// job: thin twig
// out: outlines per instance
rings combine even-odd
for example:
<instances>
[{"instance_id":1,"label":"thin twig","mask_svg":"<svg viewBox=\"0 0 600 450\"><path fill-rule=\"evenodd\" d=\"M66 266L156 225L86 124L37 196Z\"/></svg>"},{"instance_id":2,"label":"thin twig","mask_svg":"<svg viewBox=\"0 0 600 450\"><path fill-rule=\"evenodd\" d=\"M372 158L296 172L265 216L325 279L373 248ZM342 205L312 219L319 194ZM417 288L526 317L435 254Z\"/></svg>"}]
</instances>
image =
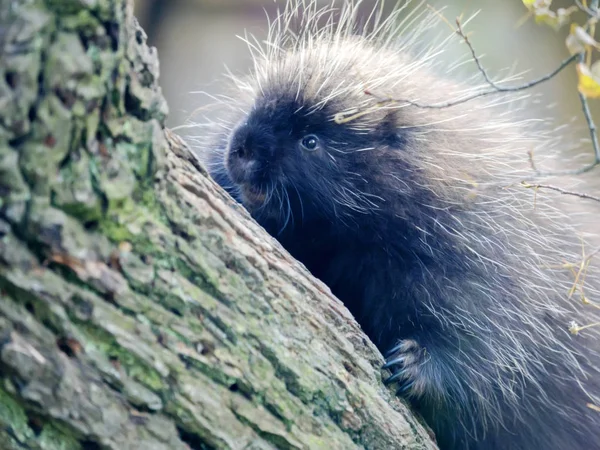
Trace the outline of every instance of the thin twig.
<instances>
[{"instance_id":1,"label":"thin twig","mask_svg":"<svg viewBox=\"0 0 600 450\"><path fill-rule=\"evenodd\" d=\"M537 169L534 162L532 153L529 151L529 160L532 168L536 175L541 176L579 175L590 171L600 164L600 145L598 141L597 129L590 110L587 97L578 91L578 94L582 108L583 113L587 123L594 153L594 160L590 163L578 169L558 171L541 171ZM579 64L585 64L586 52L581 52L581 53L573 55L574 57L579 56ZM595 0L591 5L597 12L598 1L600 0ZM593 11L589 11L590 14L594 14ZM581 8L585 8L583 4Z\"/></svg>"},{"instance_id":2,"label":"thin twig","mask_svg":"<svg viewBox=\"0 0 600 450\"><path fill-rule=\"evenodd\" d=\"M458 100L442 103L428 105L406 100L399 100L396 102L404 102L416 107L434 109L445 108L461 104L474 99L502 92L516 92L528 89L553 78L563 69L578 58L580 63L585 62L585 52L572 55L568 58L562 61L560 65L553 71L539 78L517 86L503 86L499 85L490 78L483 66L472 44L463 30L459 19L457 17L456 22L457 27L456 32L464 41L467 45L470 51L475 64L487 83L492 89L479 92ZM579 92L579 96L583 111L590 133L594 155L594 162L577 169L561 171L541 171L536 168L534 163L532 154L530 152L530 161L533 169L538 176L559 175L576 175L585 173L591 170L600 164L600 146L598 140L596 125L592 117L587 99L584 95ZM597 13L599 0L594 0L590 6L590 13Z\"/></svg>"},{"instance_id":3,"label":"thin twig","mask_svg":"<svg viewBox=\"0 0 600 450\"><path fill-rule=\"evenodd\" d=\"M579 175L590 171L600 164L600 145L598 140L597 129L590 110L587 97L578 91L578 94L582 108L583 113L589 129L592 146L594 154L594 160L590 163L578 169L559 171L541 171L536 168L534 164L532 155L530 153L530 163L537 176L549 176L572 175ZM585 52L579 53L579 64L585 63Z\"/></svg>"},{"instance_id":4,"label":"thin twig","mask_svg":"<svg viewBox=\"0 0 600 450\"><path fill-rule=\"evenodd\" d=\"M373 110L390 104L403 104L425 109L443 109L462 104L475 99L499 93L516 92L529 89L553 78L572 62L579 58L579 63L585 63L586 52L576 53L563 60L558 67L546 75L517 86L500 86L490 78L483 66L473 46L462 28L459 17L456 21L457 28L456 33L463 38L469 49L473 59L486 82L493 89L481 91L460 99L442 103L432 104L423 104L415 101L404 99L397 99L390 97L380 97L368 90L363 91L367 95L372 96L378 100L377 104L367 109L337 114L336 123L345 123L367 114ZM600 146L598 139L596 126L591 114L587 99L583 94L579 93L582 108L590 133L594 154L594 161L589 164L578 169L559 171L541 171L536 168L532 153L529 152L530 163L533 170L538 176L570 175L576 175L585 173L600 165ZM598 4L600 0L592 0L589 13L598 15ZM581 9L586 10L583 4Z\"/></svg>"},{"instance_id":5,"label":"thin twig","mask_svg":"<svg viewBox=\"0 0 600 450\"><path fill-rule=\"evenodd\" d=\"M571 327L571 333L576 334L577 334L583 330L594 327L598 327L600 324L600 322L594 322L596 323L585 324L587 325Z\"/></svg>"},{"instance_id":6,"label":"thin twig","mask_svg":"<svg viewBox=\"0 0 600 450\"><path fill-rule=\"evenodd\" d=\"M600 247L597 248L589 254L588 255L586 258L586 261L588 261L592 259L595 255L600 253Z\"/></svg>"},{"instance_id":7,"label":"thin twig","mask_svg":"<svg viewBox=\"0 0 600 450\"><path fill-rule=\"evenodd\" d=\"M591 409L595 411L600 412L600 407L596 405L591 403L587 403L586 406Z\"/></svg>"},{"instance_id":8,"label":"thin twig","mask_svg":"<svg viewBox=\"0 0 600 450\"><path fill-rule=\"evenodd\" d=\"M474 48L469 39L467 34L464 33L460 20L460 18L456 18L455 22L457 27L455 31L464 41L467 45L471 53L472 57L478 68L478 69L483 76L486 82L497 91L502 91L502 87L497 85L489 76L481 63L479 58L476 53Z\"/></svg>"},{"instance_id":9,"label":"thin twig","mask_svg":"<svg viewBox=\"0 0 600 450\"><path fill-rule=\"evenodd\" d=\"M592 117L588 102L586 97L579 91L579 95L582 106L583 111L590 131L590 134L594 151L595 160L590 166L592 167L600 163L600 147L598 142L597 131L595 123ZM580 63L584 63L584 56L585 55L581 54L580 59ZM591 3L597 7L597 1Z\"/></svg>"},{"instance_id":10,"label":"thin twig","mask_svg":"<svg viewBox=\"0 0 600 450\"><path fill-rule=\"evenodd\" d=\"M555 70L539 78L530 81L521 85L513 86L499 86L494 83L490 83L493 89L481 91L461 99L442 103L430 104L424 104L410 100L385 98L379 100L384 102L405 103L416 107L426 109L442 109L458 105L479 98L503 92L516 92L528 89L551 79L576 59L578 55L576 54L564 60L561 63ZM483 75L487 77L487 73L483 72ZM476 64L480 65L477 58ZM373 95L369 91L368 94Z\"/></svg>"},{"instance_id":11,"label":"thin twig","mask_svg":"<svg viewBox=\"0 0 600 450\"><path fill-rule=\"evenodd\" d=\"M594 152L594 161L591 163L579 169L571 171L567 171L566 174L581 174L589 171L595 167L600 164L600 146L598 140L597 131L595 123L592 117L591 113L587 99L584 95L579 92L579 96L582 107L583 112L590 132L590 136L592 141L592 145ZM564 174L566 172L560 172Z\"/></svg>"},{"instance_id":12,"label":"thin twig","mask_svg":"<svg viewBox=\"0 0 600 450\"><path fill-rule=\"evenodd\" d=\"M600 197L593 196L588 194L579 192L566 190L556 186L543 184L530 184L524 181L520 183L526 188L535 189L535 190L542 189L546 189L558 192L562 194L567 195L576 196L585 199L594 200L592 201L600 202Z\"/></svg>"},{"instance_id":13,"label":"thin twig","mask_svg":"<svg viewBox=\"0 0 600 450\"><path fill-rule=\"evenodd\" d=\"M382 99L383 100L392 100L397 103L407 103L413 106L421 108L436 109L446 108L464 103L474 99L502 92L516 92L528 89L549 80L553 78L560 72L577 58L578 54L572 55L561 62L559 66L551 72L543 76L520 85L514 86L503 86L499 85L490 78L483 66L473 46L467 36L464 32L459 18L456 19L457 28L455 32L462 38L467 45L471 53L473 59L479 71L484 78L487 84L494 89L481 91L464 98L457 100L443 103L433 104L423 104L408 100Z\"/></svg>"},{"instance_id":14,"label":"thin twig","mask_svg":"<svg viewBox=\"0 0 600 450\"><path fill-rule=\"evenodd\" d=\"M597 16L596 15L591 9L582 4L580 0L575 0L575 2L577 6L581 11L585 12L588 16L593 17Z\"/></svg>"}]
</instances>

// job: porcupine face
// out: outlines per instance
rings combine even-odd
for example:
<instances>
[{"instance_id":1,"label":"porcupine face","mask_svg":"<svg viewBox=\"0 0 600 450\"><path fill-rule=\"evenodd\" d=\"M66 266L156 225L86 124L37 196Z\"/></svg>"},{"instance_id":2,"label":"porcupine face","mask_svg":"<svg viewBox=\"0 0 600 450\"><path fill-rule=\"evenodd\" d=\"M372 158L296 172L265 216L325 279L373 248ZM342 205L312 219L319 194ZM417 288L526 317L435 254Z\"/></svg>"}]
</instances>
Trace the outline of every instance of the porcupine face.
<instances>
[{"instance_id":1,"label":"porcupine face","mask_svg":"<svg viewBox=\"0 0 600 450\"><path fill-rule=\"evenodd\" d=\"M257 102L248 115L235 128L229 139L226 157L226 163L229 174L233 181L240 186L245 202L252 207L268 207L272 197L276 197L291 189L301 188L304 183L309 184L320 183L317 177L311 177L311 172L326 163L324 150L325 138L324 127L319 125L319 117L304 116L296 110L301 106L293 100L276 99Z\"/></svg>"},{"instance_id":2,"label":"porcupine face","mask_svg":"<svg viewBox=\"0 0 600 450\"><path fill-rule=\"evenodd\" d=\"M263 47L256 41L249 42L255 69L245 77L233 77L233 92L227 97L234 114L226 119L227 136L216 145L218 162L211 161L213 176L272 234L280 235L281 230L304 226L304 231L316 230L323 236L327 235L326 227L342 231L368 228L375 214L407 217L414 203L416 186L425 184L418 176L414 161L421 157L413 153L418 133L429 120L426 114L406 114L394 105L378 106L383 98L417 98L428 101L415 86L431 86L431 81L416 74L417 82L410 81L409 72L417 70L395 42L401 27L399 17L405 6L400 7L386 20L379 18L381 3L365 23L357 23L359 2L345 2L341 10L318 6L318 2L292 2L286 2L286 10L271 23L267 44ZM322 23L326 15L333 19Z\"/></svg>"},{"instance_id":3,"label":"porcupine face","mask_svg":"<svg viewBox=\"0 0 600 450\"><path fill-rule=\"evenodd\" d=\"M379 142L388 141L395 135L392 129L387 135L380 130L373 132L359 132L346 125L336 123L334 119L336 111L330 104L316 111L310 101L295 98L295 91L285 92L280 85L274 93L266 93L257 99L247 116L238 123L229 138L225 161L229 176L240 189L243 204L263 225L267 220L276 229L282 230L288 227L309 226L320 221L330 223L354 221L357 214L367 216L376 207L377 198L367 193L358 166L370 164L369 159L384 157L381 150L375 154L374 149Z\"/></svg>"}]
</instances>

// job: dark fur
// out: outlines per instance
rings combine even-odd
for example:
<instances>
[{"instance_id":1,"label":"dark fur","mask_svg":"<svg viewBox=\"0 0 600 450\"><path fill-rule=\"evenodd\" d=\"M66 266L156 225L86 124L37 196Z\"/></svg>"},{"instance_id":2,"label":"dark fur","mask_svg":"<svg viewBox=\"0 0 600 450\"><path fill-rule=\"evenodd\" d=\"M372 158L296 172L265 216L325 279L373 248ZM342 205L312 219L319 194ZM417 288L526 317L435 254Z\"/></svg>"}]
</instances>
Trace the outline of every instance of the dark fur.
<instances>
[{"instance_id":1,"label":"dark fur","mask_svg":"<svg viewBox=\"0 0 600 450\"><path fill-rule=\"evenodd\" d=\"M425 162L438 149L442 176L453 174L453 160L440 154L449 146L474 152L486 143L452 130L440 131L413 117L421 113L415 108L379 112L361 127L333 122L332 116L350 105L335 99L316 110L309 108L314 101L309 95L296 98L296 88L273 81L252 102L212 157L211 169L215 179L248 208L255 219L345 303L374 343L386 355L392 380L434 431L442 450L555 450L600 448L600 414L586 406L591 400L581 387L595 394L599 385L598 359L596 336L571 336L566 325L578 309L564 301L569 280L562 271L542 272L522 244L541 237L540 252L560 256L563 250L552 247L556 237L514 219L513 202L495 203L488 200L516 195L492 184L478 193L478 200L465 200L460 183L437 181ZM305 151L300 142L308 134L318 135L320 146L316 151ZM484 185L486 179L474 161L473 176Z\"/></svg>"}]
</instances>

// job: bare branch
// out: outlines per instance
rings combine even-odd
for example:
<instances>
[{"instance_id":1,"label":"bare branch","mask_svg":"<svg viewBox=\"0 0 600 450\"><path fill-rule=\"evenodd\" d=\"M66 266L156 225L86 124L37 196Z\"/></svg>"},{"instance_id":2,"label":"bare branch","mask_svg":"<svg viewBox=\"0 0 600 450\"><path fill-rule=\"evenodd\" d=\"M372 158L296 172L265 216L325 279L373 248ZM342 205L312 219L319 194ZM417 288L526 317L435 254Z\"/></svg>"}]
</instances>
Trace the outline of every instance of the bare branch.
<instances>
[{"instance_id":1,"label":"bare branch","mask_svg":"<svg viewBox=\"0 0 600 450\"><path fill-rule=\"evenodd\" d=\"M553 78L572 62L576 60L579 55L575 54L563 60L559 66L551 72L543 76L520 85L514 86L503 86L499 85L490 78L483 66L473 46L467 36L464 32L459 17L456 21L457 26L456 33L462 38L469 48L473 59L486 82L492 89L478 92L458 100L434 104L423 104L409 100L401 99L380 99L381 102L407 103L415 107L431 109L441 109L450 107L464 103L474 99L498 93L509 92L516 92L528 89L549 80ZM368 91L367 94L374 95Z\"/></svg>"},{"instance_id":2,"label":"bare branch","mask_svg":"<svg viewBox=\"0 0 600 450\"><path fill-rule=\"evenodd\" d=\"M592 17L596 17L597 15L597 13L596 13L589 8L582 4L580 0L575 0L575 2L577 6L581 11L585 12L588 16Z\"/></svg>"},{"instance_id":3,"label":"bare branch","mask_svg":"<svg viewBox=\"0 0 600 450\"><path fill-rule=\"evenodd\" d=\"M480 91L459 99L441 103L425 104L406 99L398 99L390 97L381 97L366 88L364 93L377 99L377 103L366 109L344 113L340 113L335 117L336 123L346 123L371 112L379 108L394 104L398 105L410 105L418 108L429 109L443 109L462 104L475 99L495 94L523 91L531 88L553 78L571 63L578 59L580 63L585 63L586 52L576 53L563 60L557 68L543 76L525 83L514 86L503 86L492 80L483 66L475 50L468 37L464 32L459 18L457 18L455 31L464 41L467 45L478 69L491 89ZM591 113L586 96L579 92L579 96L584 116L588 126L594 154L594 158L592 162L578 169L559 171L542 171L536 168L531 151L529 155L530 164L536 176L575 175L582 174L590 171L600 164L600 145L598 141L597 129ZM599 0L593 0L588 9L578 1L578 5L593 18L599 16L598 7Z\"/></svg>"},{"instance_id":4,"label":"bare branch","mask_svg":"<svg viewBox=\"0 0 600 450\"><path fill-rule=\"evenodd\" d=\"M587 123L594 153L594 160L590 163L578 169L559 171L541 171L536 168L533 159L533 154L529 154L530 163L536 175L541 176L572 175L579 175L590 171L600 164L600 145L598 141L597 129L590 110L587 97L578 91L579 98L582 106L583 113ZM585 52L578 54L580 63L585 63Z\"/></svg>"},{"instance_id":5,"label":"bare branch","mask_svg":"<svg viewBox=\"0 0 600 450\"><path fill-rule=\"evenodd\" d=\"M442 103L430 104L424 104L404 99L379 99L384 102L405 103L416 107L426 109L443 109L462 104L475 99L504 92L516 92L528 89L551 79L576 59L578 55L576 54L564 59L561 63L555 70L539 78L530 81L521 85L513 86L499 86L487 78L486 72L482 72L486 79L493 89L481 91L460 99ZM477 57L476 62L479 68L481 66ZM368 91L367 94L374 95Z\"/></svg>"},{"instance_id":6,"label":"bare branch","mask_svg":"<svg viewBox=\"0 0 600 450\"><path fill-rule=\"evenodd\" d=\"M595 255L600 253L600 246L593 251L586 257L586 261L588 261L592 259Z\"/></svg>"},{"instance_id":7,"label":"bare branch","mask_svg":"<svg viewBox=\"0 0 600 450\"><path fill-rule=\"evenodd\" d=\"M490 78L468 37L464 32L459 17L456 21L457 28L456 32L464 41L467 45L478 69L491 89L481 91L460 99L447 102L432 104L424 104L410 100L386 98L379 98L378 105L383 105L393 103L401 103L425 109L441 109L459 105L478 98L500 93L516 92L529 89L553 78L571 63L577 59L581 62L585 62L585 52L574 54L562 61L557 68L541 77L516 86L503 86L498 84ZM578 169L559 171L540 171L535 166L532 154L529 155L531 165L536 175L540 176L559 175L576 175L586 173L600 164L600 145L598 141L597 130L595 123L592 117L587 99L583 94L579 93L582 108L589 130L595 159L590 163ZM594 17L598 15L598 6L599 0L591 1L589 13L583 5L579 6L590 15ZM369 91L364 91L368 95L374 95Z\"/></svg>"},{"instance_id":8,"label":"bare branch","mask_svg":"<svg viewBox=\"0 0 600 450\"><path fill-rule=\"evenodd\" d=\"M538 190L539 189L546 189L558 192L565 195L570 195L579 197L585 199L594 200L592 201L600 202L600 197L593 196L588 194L579 192L566 190L556 186L543 184L530 184L524 181L520 183L526 188Z\"/></svg>"}]
</instances>

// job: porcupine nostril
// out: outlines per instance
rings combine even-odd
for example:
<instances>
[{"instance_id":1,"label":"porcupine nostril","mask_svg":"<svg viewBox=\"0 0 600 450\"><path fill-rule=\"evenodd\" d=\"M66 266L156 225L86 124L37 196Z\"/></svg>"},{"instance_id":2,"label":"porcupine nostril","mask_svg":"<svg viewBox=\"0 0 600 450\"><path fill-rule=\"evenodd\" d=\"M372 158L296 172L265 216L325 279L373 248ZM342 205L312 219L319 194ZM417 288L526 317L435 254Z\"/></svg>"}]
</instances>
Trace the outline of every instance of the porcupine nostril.
<instances>
[{"instance_id":1,"label":"porcupine nostril","mask_svg":"<svg viewBox=\"0 0 600 450\"><path fill-rule=\"evenodd\" d=\"M231 152L241 159L248 160L252 159L254 155L252 148L250 136L246 127L242 127L244 128L240 128L233 138L231 144Z\"/></svg>"},{"instance_id":2,"label":"porcupine nostril","mask_svg":"<svg viewBox=\"0 0 600 450\"><path fill-rule=\"evenodd\" d=\"M239 144L234 148L234 153L239 157L243 159L251 159L252 155L252 152L249 146L244 142Z\"/></svg>"},{"instance_id":3,"label":"porcupine nostril","mask_svg":"<svg viewBox=\"0 0 600 450\"><path fill-rule=\"evenodd\" d=\"M275 153L275 141L270 129L266 129L263 127L258 127L251 122L243 125L235 131L235 133L230 142L230 153L235 157L240 159L245 163L249 163L253 161L262 161L272 159Z\"/></svg>"}]
</instances>

